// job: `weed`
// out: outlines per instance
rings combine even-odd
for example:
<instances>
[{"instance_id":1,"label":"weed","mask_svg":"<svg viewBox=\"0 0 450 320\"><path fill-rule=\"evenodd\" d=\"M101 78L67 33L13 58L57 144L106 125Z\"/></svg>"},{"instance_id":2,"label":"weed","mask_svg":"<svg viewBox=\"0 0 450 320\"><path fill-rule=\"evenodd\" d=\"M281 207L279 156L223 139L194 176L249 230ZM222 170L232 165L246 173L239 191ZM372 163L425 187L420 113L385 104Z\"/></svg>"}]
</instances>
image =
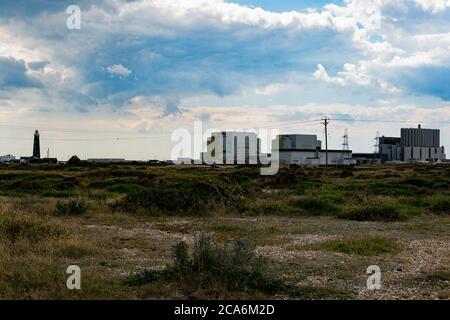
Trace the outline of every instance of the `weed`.
<instances>
[{"instance_id":1,"label":"weed","mask_svg":"<svg viewBox=\"0 0 450 320\"><path fill-rule=\"evenodd\" d=\"M406 216L402 214L398 208L394 206L390 205L377 204L369 204L362 207L353 208L338 215L338 218L350 220L363 221L381 221L385 222L402 221L406 220Z\"/></svg>"},{"instance_id":2,"label":"weed","mask_svg":"<svg viewBox=\"0 0 450 320\"><path fill-rule=\"evenodd\" d=\"M77 200L72 200L68 202L64 202L58 201L56 204L55 210L55 214L59 216L72 215L79 215L83 214L87 212L87 206L83 201Z\"/></svg>"},{"instance_id":3,"label":"weed","mask_svg":"<svg viewBox=\"0 0 450 320\"><path fill-rule=\"evenodd\" d=\"M356 237L348 238L337 240L330 240L320 244L316 245L312 245L311 248L340 252L351 254L369 256L373 256L382 254L387 253L396 252L400 250L400 246L392 240L387 238L376 236L370 236L368 237Z\"/></svg>"},{"instance_id":4,"label":"weed","mask_svg":"<svg viewBox=\"0 0 450 320\"><path fill-rule=\"evenodd\" d=\"M150 282L162 279L169 281L175 281L182 282L181 284L192 288L201 289L197 287L213 287L215 283L221 283L224 289L231 291L236 291L247 292L256 290L268 293L273 293L286 290L287 286L279 280L268 276L263 270L263 264L262 260L254 255L254 247L247 242L243 241L236 241L232 247L218 245L209 235L202 234L198 237L194 245L192 257L188 256L188 246L183 242L178 243L174 248L174 260L172 264L162 271L146 270L130 276L127 282L131 285L140 285Z\"/></svg>"}]
</instances>

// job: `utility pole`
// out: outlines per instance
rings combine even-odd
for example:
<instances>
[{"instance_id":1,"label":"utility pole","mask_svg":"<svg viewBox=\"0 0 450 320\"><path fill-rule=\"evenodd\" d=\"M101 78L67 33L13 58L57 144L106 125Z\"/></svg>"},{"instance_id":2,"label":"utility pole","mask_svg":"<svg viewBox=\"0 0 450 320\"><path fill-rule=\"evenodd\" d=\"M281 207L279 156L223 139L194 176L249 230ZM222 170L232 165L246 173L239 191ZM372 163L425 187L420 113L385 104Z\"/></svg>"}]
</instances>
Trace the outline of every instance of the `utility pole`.
<instances>
[{"instance_id":1,"label":"utility pole","mask_svg":"<svg viewBox=\"0 0 450 320\"><path fill-rule=\"evenodd\" d=\"M326 117L322 118L323 122L321 123L324 125L325 129L325 143L326 161L326 166L328 166L328 134L327 127L329 123L329 119Z\"/></svg>"}]
</instances>

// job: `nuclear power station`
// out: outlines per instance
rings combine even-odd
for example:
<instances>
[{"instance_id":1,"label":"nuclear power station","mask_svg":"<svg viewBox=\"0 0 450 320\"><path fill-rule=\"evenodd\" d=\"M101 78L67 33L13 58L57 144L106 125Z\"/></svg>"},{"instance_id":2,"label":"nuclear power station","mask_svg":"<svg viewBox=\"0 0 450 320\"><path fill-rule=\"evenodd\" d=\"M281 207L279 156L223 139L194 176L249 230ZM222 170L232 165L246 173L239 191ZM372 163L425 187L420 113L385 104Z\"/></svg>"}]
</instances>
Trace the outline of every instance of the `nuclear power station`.
<instances>
[{"instance_id":1,"label":"nuclear power station","mask_svg":"<svg viewBox=\"0 0 450 320\"><path fill-rule=\"evenodd\" d=\"M349 146L349 137L346 129L343 137L344 141L342 150L329 149L325 143L325 148L316 135L306 134L285 134L279 135L272 141L271 154L261 154L260 140L255 133L243 132L215 132L207 139L207 151L201 154L202 163L229 164L268 164L260 159L269 159L277 162L281 165L348 165L369 163L373 164L394 162L413 163L419 162L438 163L446 161L445 149L440 144L440 129L424 129L419 124L417 128L401 128L399 137L386 137L377 135L374 153L353 153Z\"/></svg>"},{"instance_id":2,"label":"nuclear power station","mask_svg":"<svg viewBox=\"0 0 450 320\"><path fill-rule=\"evenodd\" d=\"M408 162L439 162L446 159L445 150L443 146L440 146L440 129L425 129L418 125L418 128L402 128L401 131L400 137L385 137L383 136L379 138L379 153L383 162L395 161Z\"/></svg>"}]
</instances>

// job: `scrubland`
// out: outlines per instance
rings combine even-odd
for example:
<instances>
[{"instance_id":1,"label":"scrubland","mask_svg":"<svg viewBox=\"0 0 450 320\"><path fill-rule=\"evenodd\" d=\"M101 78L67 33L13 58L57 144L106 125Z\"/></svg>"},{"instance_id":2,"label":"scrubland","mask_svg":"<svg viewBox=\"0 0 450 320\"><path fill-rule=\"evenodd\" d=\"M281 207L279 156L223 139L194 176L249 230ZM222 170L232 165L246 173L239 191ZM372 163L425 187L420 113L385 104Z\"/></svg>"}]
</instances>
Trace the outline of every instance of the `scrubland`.
<instances>
[{"instance_id":1,"label":"scrubland","mask_svg":"<svg viewBox=\"0 0 450 320\"><path fill-rule=\"evenodd\" d=\"M87 165L0 165L0 299L232 299L274 298L279 299L450 299L450 165L401 165L338 167L300 167L282 168L276 176L261 176L257 167L236 167L119 165L99 166ZM74 264L80 266L82 274L82 290L66 289L66 267ZM371 265L378 265L383 273L381 290L368 291L366 268Z\"/></svg>"}]
</instances>

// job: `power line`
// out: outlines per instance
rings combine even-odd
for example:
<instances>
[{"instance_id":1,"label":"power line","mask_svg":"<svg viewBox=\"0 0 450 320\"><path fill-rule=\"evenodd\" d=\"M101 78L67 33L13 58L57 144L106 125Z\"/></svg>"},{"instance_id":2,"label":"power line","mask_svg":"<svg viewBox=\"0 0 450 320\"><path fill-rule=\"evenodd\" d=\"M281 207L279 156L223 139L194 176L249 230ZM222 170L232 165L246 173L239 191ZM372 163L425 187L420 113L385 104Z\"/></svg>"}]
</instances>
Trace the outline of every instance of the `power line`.
<instances>
[{"instance_id":1,"label":"power line","mask_svg":"<svg viewBox=\"0 0 450 320\"><path fill-rule=\"evenodd\" d=\"M35 130L37 126L38 127L44 127L39 131L50 132L69 132L67 133L79 132L91 134L97 134L101 133L114 134L120 133L122 134L125 132L121 131L97 130L89 129L81 129L65 128L61 128L49 127L41 125L31 126L20 126L14 125L0 124L0 128L15 130Z\"/></svg>"},{"instance_id":2,"label":"power line","mask_svg":"<svg viewBox=\"0 0 450 320\"><path fill-rule=\"evenodd\" d=\"M419 123L438 124L450 124L450 121L431 121L411 120L386 120L366 119L348 119L330 118L329 120L339 121L352 122L369 122L390 123Z\"/></svg>"}]
</instances>

